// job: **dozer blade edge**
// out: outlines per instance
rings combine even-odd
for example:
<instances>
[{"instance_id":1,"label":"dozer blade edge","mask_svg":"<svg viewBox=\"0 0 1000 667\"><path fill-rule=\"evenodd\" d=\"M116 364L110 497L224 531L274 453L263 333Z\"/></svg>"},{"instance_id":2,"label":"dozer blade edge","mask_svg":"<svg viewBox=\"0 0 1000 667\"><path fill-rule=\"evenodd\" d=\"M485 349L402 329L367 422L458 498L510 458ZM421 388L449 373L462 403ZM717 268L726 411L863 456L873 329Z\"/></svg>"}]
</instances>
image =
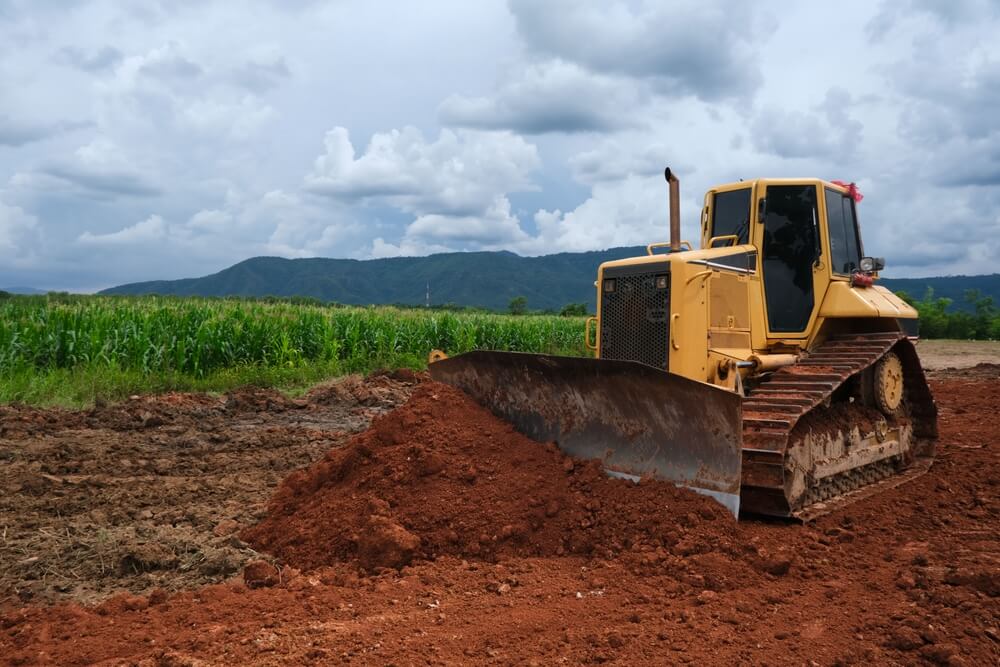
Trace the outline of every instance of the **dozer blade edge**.
<instances>
[{"instance_id":1,"label":"dozer blade edge","mask_svg":"<svg viewBox=\"0 0 1000 667\"><path fill-rule=\"evenodd\" d=\"M600 459L609 474L634 478L649 477L666 480L712 496L738 517L740 496L742 419L740 397L734 393L634 362L507 352L474 351L429 364L432 379L457 387L525 435L539 442L555 442L563 452L580 459Z\"/></svg>"}]
</instances>

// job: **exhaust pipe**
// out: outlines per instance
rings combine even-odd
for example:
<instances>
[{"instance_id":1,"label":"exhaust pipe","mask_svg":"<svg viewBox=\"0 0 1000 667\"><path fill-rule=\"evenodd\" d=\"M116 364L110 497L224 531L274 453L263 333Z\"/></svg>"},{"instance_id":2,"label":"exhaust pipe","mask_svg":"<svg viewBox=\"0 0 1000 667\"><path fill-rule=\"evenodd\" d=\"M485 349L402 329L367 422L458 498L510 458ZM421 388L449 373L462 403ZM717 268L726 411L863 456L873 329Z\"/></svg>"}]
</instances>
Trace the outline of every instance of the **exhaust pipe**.
<instances>
[{"instance_id":1,"label":"exhaust pipe","mask_svg":"<svg viewBox=\"0 0 1000 667\"><path fill-rule=\"evenodd\" d=\"M669 213L670 235L670 251L671 253L680 251L681 236L680 223L679 180L668 166L664 173L665 178L669 186Z\"/></svg>"}]
</instances>

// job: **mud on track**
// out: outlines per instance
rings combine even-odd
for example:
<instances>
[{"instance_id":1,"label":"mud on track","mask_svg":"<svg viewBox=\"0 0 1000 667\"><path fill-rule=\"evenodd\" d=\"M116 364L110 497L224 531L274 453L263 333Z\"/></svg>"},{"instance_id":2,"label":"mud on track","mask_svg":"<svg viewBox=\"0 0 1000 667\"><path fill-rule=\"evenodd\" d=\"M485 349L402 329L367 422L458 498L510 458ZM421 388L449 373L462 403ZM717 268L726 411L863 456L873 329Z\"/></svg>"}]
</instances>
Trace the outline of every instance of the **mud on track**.
<instances>
[{"instance_id":1,"label":"mud on track","mask_svg":"<svg viewBox=\"0 0 1000 667\"><path fill-rule=\"evenodd\" d=\"M174 594L117 595L95 607L7 603L0 611L0 655L11 664L84 663L164 665L328 663L373 664L874 664L997 664L1000 656L1000 453L996 415L1000 402L1000 367L984 366L931 377L942 419L937 463L926 476L808 524L722 521L711 501L652 482L635 487L593 476L593 470L536 444L530 452L509 429L454 397L442 402L447 390L423 384L403 411L379 420L373 429L316 449L311 468L291 475L272 498L265 521L252 525L259 509L245 513L243 536L281 556L283 569L254 564L248 587L240 577Z\"/></svg>"}]
</instances>

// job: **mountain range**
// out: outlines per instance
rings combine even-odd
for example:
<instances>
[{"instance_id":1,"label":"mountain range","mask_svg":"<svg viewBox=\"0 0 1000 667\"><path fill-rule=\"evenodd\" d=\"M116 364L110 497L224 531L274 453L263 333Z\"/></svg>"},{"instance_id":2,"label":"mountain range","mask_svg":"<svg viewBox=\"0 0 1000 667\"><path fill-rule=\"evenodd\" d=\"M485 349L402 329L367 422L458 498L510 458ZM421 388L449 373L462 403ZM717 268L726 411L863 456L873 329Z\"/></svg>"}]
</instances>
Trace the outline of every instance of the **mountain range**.
<instances>
[{"instance_id":1,"label":"mountain range","mask_svg":"<svg viewBox=\"0 0 1000 667\"><path fill-rule=\"evenodd\" d=\"M523 257L507 251L446 253L427 256L363 260L318 258L294 259L255 256L214 274L198 278L131 283L107 289L102 294L152 294L194 296L303 296L346 304L401 304L424 305L428 296L432 305L452 304L504 310L513 297L524 296L530 310L557 310L570 303L584 303L594 309L596 269L601 262L646 254L645 247L619 247L610 250ZM927 278L880 278L880 284L922 299L930 289L935 297L950 297L955 308L971 308L964 298L965 290L976 289L1000 303L1000 274L977 276L954 276Z\"/></svg>"}]
</instances>

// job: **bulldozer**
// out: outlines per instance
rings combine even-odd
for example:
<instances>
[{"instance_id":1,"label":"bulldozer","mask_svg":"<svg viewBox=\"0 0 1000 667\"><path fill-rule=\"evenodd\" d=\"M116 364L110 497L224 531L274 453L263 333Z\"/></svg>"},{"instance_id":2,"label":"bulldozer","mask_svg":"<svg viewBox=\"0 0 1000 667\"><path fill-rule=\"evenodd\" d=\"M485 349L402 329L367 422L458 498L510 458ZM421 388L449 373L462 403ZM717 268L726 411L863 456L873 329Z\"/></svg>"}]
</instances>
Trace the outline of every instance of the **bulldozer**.
<instances>
[{"instance_id":1,"label":"bulldozer","mask_svg":"<svg viewBox=\"0 0 1000 667\"><path fill-rule=\"evenodd\" d=\"M635 480L660 478L711 496L734 512L811 519L922 474L933 461L937 410L915 349L918 313L890 290L875 284L885 259L864 255L856 213L861 196L854 184L812 178L748 180L714 187L705 194L699 249L681 239L679 178L668 168L670 242L650 243L646 255L602 263L596 271L596 316L586 320L585 342L593 358L476 350L452 357L437 353L428 365L432 379L456 386L535 441L554 442L570 456L601 459L607 473Z\"/></svg>"}]
</instances>

